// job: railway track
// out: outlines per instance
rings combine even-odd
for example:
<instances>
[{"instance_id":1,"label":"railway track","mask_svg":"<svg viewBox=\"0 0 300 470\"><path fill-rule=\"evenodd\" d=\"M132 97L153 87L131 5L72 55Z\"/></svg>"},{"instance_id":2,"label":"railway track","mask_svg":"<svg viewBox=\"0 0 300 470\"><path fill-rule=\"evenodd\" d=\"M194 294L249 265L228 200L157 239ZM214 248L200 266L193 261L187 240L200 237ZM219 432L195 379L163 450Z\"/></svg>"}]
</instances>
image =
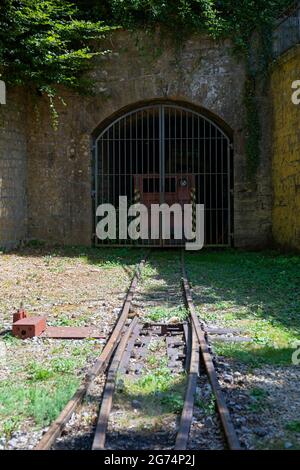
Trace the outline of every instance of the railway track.
<instances>
[{"instance_id":1,"label":"railway track","mask_svg":"<svg viewBox=\"0 0 300 470\"><path fill-rule=\"evenodd\" d=\"M115 395L116 386L120 376L140 374L151 342L154 338L164 342L168 359L168 367L172 374L186 371L186 378L184 400L179 424L176 430L172 447L175 451L188 449L190 431L194 415L194 409L200 370L201 374L205 373L215 399L216 410L224 439L224 447L233 450L240 450L240 444L229 413L224 396L219 383L208 341L208 331L204 323L200 321L196 313L184 261L184 252L182 251L180 272L182 280L178 279L178 292L180 292L180 281L182 290L181 299L187 310L188 316L187 321L174 323L164 323L144 321L136 314L133 302L141 276L146 264L146 257L141 261L136 270L124 302L119 319L99 358L87 375L83 383L58 417L52 424L34 450L47 450L51 449L64 430L73 415L80 406L93 383L101 374L105 374L105 380L96 423L91 442L91 450L102 450L106 448L108 428Z\"/></svg>"}]
</instances>

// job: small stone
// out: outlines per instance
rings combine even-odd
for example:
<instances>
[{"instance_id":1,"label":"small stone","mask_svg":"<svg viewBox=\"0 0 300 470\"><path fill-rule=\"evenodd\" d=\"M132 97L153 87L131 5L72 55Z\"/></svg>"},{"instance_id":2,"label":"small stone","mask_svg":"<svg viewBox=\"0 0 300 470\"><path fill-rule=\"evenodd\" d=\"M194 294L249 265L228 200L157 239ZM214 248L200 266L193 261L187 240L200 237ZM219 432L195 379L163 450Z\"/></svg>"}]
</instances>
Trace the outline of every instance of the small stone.
<instances>
[{"instance_id":1,"label":"small stone","mask_svg":"<svg viewBox=\"0 0 300 470\"><path fill-rule=\"evenodd\" d=\"M212 428L214 426L214 422L212 418L213 417L207 417L205 421L205 427Z\"/></svg>"},{"instance_id":2,"label":"small stone","mask_svg":"<svg viewBox=\"0 0 300 470\"><path fill-rule=\"evenodd\" d=\"M236 424L237 426L241 426L245 424L246 422L246 418L244 417L240 417L236 419Z\"/></svg>"},{"instance_id":3,"label":"small stone","mask_svg":"<svg viewBox=\"0 0 300 470\"><path fill-rule=\"evenodd\" d=\"M290 449L294 447L292 443L291 442L287 442L284 444L284 448L286 449Z\"/></svg>"},{"instance_id":4,"label":"small stone","mask_svg":"<svg viewBox=\"0 0 300 470\"><path fill-rule=\"evenodd\" d=\"M251 432L249 428L245 426L243 426L242 425L241 430L244 434L247 434Z\"/></svg>"},{"instance_id":5,"label":"small stone","mask_svg":"<svg viewBox=\"0 0 300 470\"><path fill-rule=\"evenodd\" d=\"M234 371L234 375L237 379L238 378L242 377L242 374L240 372L236 371L235 373Z\"/></svg>"},{"instance_id":6,"label":"small stone","mask_svg":"<svg viewBox=\"0 0 300 470\"><path fill-rule=\"evenodd\" d=\"M265 437L268 433L265 429L261 428L256 428L253 430L256 435L260 437Z\"/></svg>"},{"instance_id":7,"label":"small stone","mask_svg":"<svg viewBox=\"0 0 300 470\"><path fill-rule=\"evenodd\" d=\"M234 410L238 411L242 411L242 406L241 406L237 404L233 404L233 406L231 406L235 409Z\"/></svg>"},{"instance_id":8,"label":"small stone","mask_svg":"<svg viewBox=\"0 0 300 470\"><path fill-rule=\"evenodd\" d=\"M222 364L224 368L228 368L226 369L230 368L230 364L229 364L225 362L222 363L224 364Z\"/></svg>"},{"instance_id":9,"label":"small stone","mask_svg":"<svg viewBox=\"0 0 300 470\"><path fill-rule=\"evenodd\" d=\"M131 404L134 409L141 409L142 407L141 403L137 400L133 400Z\"/></svg>"},{"instance_id":10,"label":"small stone","mask_svg":"<svg viewBox=\"0 0 300 470\"><path fill-rule=\"evenodd\" d=\"M224 374L223 377L224 382L227 383L231 383L229 384L233 383L233 378L232 376L228 374Z\"/></svg>"}]
</instances>

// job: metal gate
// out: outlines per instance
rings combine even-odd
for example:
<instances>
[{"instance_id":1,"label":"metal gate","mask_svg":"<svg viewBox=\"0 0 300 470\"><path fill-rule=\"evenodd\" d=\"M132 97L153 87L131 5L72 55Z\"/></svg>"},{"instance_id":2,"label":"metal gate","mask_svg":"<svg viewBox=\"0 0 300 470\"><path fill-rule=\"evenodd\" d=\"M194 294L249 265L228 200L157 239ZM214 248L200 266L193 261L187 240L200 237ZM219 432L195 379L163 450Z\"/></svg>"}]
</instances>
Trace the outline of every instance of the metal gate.
<instances>
[{"instance_id":1,"label":"metal gate","mask_svg":"<svg viewBox=\"0 0 300 470\"><path fill-rule=\"evenodd\" d=\"M174 104L153 104L130 111L114 121L96 138L94 149L94 214L98 205L110 203L119 211L119 196L127 196L129 205L138 202L154 201L161 204L170 201L182 204L187 202L205 204L205 246L229 246L231 242L231 140L216 123L194 110ZM144 246L182 246L185 240L141 240L120 240L117 235L116 240L101 241L95 236L95 245L110 244ZM95 215L95 229L100 219ZM187 190L182 190L185 185Z\"/></svg>"}]
</instances>

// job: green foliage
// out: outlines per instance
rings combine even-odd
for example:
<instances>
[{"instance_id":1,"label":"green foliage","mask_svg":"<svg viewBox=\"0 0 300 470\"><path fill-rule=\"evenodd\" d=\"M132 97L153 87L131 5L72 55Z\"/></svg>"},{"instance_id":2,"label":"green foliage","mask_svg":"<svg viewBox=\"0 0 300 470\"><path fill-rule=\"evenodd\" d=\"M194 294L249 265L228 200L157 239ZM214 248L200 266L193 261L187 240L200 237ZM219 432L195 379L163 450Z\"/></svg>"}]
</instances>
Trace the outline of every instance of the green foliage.
<instances>
[{"instance_id":1,"label":"green foliage","mask_svg":"<svg viewBox=\"0 0 300 470\"><path fill-rule=\"evenodd\" d=\"M254 367L258 367L264 364L285 365L291 365L294 349L293 344L300 339L300 319L299 315L300 303L299 298L300 260L299 256L282 255L277 252L266 252L256 253L233 251L220 252L202 251L201 254L186 254L187 271L193 287L198 314L206 322L215 324L216 326L241 329L241 336L247 336L252 339L251 343L214 343L215 350L220 355L230 357Z\"/></svg>"},{"instance_id":2,"label":"green foliage","mask_svg":"<svg viewBox=\"0 0 300 470\"><path fill-rule=\"evenodd\" d=\"M297 433L300 433L300 421L298 420L294 420L296 421L291 421L286 424L286 429L289 431Z\"/></svg>"},{"instance_id":3,"label":"green foliage","mask_svg":"<svg viewBox=\"0 0 300 470\"><path fill-rule=\"evenodd\" d=\"M174 392L168 395L163 395L161 399L161 405L166 408L166 411L171 413L178 414L181 412L184 404L183 398L181 394L177 392L178 393Z\"/></svg>"},{"instance_id":4,"label":"green foliage","mask_svg":"<svg viewBox=\"0 0 300 470\"><path fill-rule=\"evenodd\" d=\"M268 405L268 399L269 393L265 390L261 388L253 388L250 392L251 399L251 403L249 406L249 410L255 413L258 413L263 411Z\"/></svg>"},{"instance_id":5,"label":"green foliage","mask_svg":"<svg viewBox=\"0 0 300 470\"><path fill-rule=\"evenodd\" d=\"M153 0L149 2L148 0L110 0L113 16L124 26L130 29L135 29L136 26L150 28L159 25L177 36L180 30L180 36L203 31L210 32L215 35L222 30L222 19L219 17L214 0Z\"/></svg>"},{"instance_id":6,"label":"green foliage","mask_svg":"<svg viewBox=\"0 0 300 470\"><path fill-rule=\"evenodd\" d=\"M195 405L203 411L206 416L210 416L214 414L216 409L215 397L212 395L205 399L200 399L197 397L196 396Z\"/></svg>"},{"instance_id":7,"label":"green foliage","mask_svg":"<svg viewBox=\"0 0 300 470\"><path fill-rule=\"evenodd\" d=\"M56 85L62 85L74 88L81 91L86 89L88 83L82 77L82 72L86 71L91 65L91 60L94 55L105 54L104 50L94 50L92 46L92 40L102 38L111 28L98 21L81 19L81 12L75 5L67 1L53 0L4 0L0 8L0 68L2 77L9 85L25 85L33 87L42 92L47 92L52 108Z\"/></svg>"}]
</instances>

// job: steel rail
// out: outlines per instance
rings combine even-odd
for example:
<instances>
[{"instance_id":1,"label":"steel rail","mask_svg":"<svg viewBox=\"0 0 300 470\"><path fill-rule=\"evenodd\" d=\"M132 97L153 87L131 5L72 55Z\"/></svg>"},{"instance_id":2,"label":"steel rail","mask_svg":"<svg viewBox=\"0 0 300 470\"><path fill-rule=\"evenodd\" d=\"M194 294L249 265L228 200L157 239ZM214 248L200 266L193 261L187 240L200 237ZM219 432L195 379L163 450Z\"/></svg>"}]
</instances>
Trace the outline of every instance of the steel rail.
<instances>
[{"instance_id":1,"label":"steel rail","mask_svg":"<svg viewBox=\"0 0 300 470\"><path fill-rule=\"evenodd\" d=\"M179 428L176 439L174 450L186 450L188 442L190 429L193 417L194 406L199 370L199 345L197 337L194 326L190 324L192 340L191 338L190 358L190 362L188 378L183 410L182 411L180 423Z\"/></svg>"},{"instance_id":2,"label":"steel rail","mask_svg":"<svg viewBox=\"0 0 300 470\"><path fill-rule=\"evenodd\" d=\"M125 332L118 346L108 371L107 378L104 390L100 409L93 441L92 450L104 450L105 446L106 436L110 412L112 407L117 375L119 368L121 362L127 346L127 344L138 322L138 317L135 317Z\"/></svg>"},{"instance_id":3,"label":"steel rail","mask_svg":"<svg viewBox=\"0 0 300 470\"><path fill-rule=\"evenodd\" d=\"M191 320L197 336L200 347L201 354L210 383L215 397L217 410L221 421L227 443L230 450L239 450L241 449L239 441L234 427L231 418L225 399L218 380L212 357L209 351L208 344L206 340L205 333L198 318L193 301L184 261L184 253L182 249L181 265L182 263L182 276L184 292L188 309L190 314Z\"/></svg>"},{"instance_id":4,"label":"steel rail","mask_svg":"<svg viewBox=\"0 0 300 470\"><path fill-rule=\"evenodd\" d=\"M91 369L87 374L83 382L57 418L50 426L39 442L35 447L34 450L49 450L55 441L60 435L74 412L82 402L90 387L93 381L96 377L105 371L120 339L121 334L124 328L131 307L133 296L139 280L143 268L146 262L148 255L146 255L141 261L137 267L134 276L132 280L121 310L121 314L113 331L99 358Z\"/></svg>"}]
</instances>

